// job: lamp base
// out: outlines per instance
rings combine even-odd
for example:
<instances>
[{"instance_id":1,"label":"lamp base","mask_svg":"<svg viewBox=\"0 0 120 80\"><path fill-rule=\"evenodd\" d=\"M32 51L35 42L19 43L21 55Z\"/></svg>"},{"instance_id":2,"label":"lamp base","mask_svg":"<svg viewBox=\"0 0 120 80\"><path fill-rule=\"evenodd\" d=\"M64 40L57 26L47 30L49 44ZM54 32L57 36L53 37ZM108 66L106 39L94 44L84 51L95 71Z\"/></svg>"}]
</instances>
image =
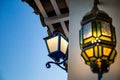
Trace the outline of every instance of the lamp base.
<instances>
[{"instance_id":1,"label":"lamp base","mask_svg":"<svg viewBox=\"0 0 120 80\"><path fill-rule=\"evenodd\" d=\"M96 61L92 61L90 65L91 69L93 73L97 73L98 75L98 80L101 80L102 76L103 73L107 73L109 70L109 65L106 60L97 59Z\"/></svg>"}]
</instances>

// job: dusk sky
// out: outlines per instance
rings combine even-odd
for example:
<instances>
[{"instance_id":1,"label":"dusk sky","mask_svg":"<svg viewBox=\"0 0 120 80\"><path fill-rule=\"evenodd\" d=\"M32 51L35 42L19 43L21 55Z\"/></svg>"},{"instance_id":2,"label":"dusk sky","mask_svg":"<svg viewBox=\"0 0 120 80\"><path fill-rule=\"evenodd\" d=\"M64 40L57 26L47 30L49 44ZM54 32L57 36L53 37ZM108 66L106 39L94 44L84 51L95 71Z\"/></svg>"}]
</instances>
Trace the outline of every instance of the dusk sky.
<instances>
[{"instance_id":1,"label":"dusk sky","mask_svg":"<svg viewBox=\"0 0 120 80\"><path fill-rule=\"evenodd\" d=\"M43 39L43 38L48 36L47 33L47 28L42 26L40 22L39 16L33 13L33 9L27 3L23 2L20 0L0 0L0 80L67 80L67 73L56 65L52 65L50 69L47 69L45 66L46 62L52 60L47 56L48 54L47 48Z\"/></svg>"}]
</instances>

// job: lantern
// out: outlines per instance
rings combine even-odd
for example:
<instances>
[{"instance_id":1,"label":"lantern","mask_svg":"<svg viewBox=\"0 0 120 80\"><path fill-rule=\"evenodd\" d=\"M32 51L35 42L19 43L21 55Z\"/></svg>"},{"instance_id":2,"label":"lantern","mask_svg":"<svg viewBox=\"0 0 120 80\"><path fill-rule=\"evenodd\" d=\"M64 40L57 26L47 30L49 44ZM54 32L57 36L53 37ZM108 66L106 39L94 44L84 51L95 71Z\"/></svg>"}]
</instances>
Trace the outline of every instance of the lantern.
<instances>
[{"instance_id":1,"label":"lantern","mask_svg":"<svg viewBox=\"0 0 120 80\"><path fill-rule=\"evenodd\" d=\"M48 49L49 55L47 55L57 62L59 62L61 58L62 59L64 60L67 56L68 48L68 43L67 39L64 35L59 32L55 31L52 36L51 34L49 37L44 38L45 41Z\"/></svg>"},{"instance_id":2,"label":"lantern","mask_svg":"<svg viewBox=\"0 0 120 80\"><path fill-rule=\"evenodd\" d=\"M101 78L103 73L108 72L109 68L109 67L113 62L114 64L114 60L116 55L117 54L115 49L116 43L116 38L115 29L112 24L112 20L106 12L105 14L105 12L98 9L97 6L99 4L99 0L94 0L94 5L93 9L84 16L81 22L82 27L80 31L79 32L80 43L80 47L82 50L81 55L83 58L86 64L90 66L92 71L99 74L98 79L100 79Z\"/></svg>"}]
</instances>

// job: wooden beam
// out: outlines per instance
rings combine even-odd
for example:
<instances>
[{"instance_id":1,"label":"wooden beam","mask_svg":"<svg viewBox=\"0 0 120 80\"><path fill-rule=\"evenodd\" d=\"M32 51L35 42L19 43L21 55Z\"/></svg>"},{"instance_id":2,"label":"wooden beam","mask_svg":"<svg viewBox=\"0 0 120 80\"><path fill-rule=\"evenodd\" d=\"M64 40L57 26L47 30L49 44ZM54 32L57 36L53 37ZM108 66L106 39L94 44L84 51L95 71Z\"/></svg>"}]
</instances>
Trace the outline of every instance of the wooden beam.
<instances>
[{"instance_id":1,"label":"wooden beam","mask_svg":"<svg viewBox=\"0 0 120 80\"><path fill-rule=\"evenodd\" d=\"M56 2L56 0L50 0L56 13L57 15L61 15L61 13L58 6Z\"/></svg>"},{"instance_id":2,"label":"wooden beam","mask_svg":"<svg viewBox=\"0 0 120 80\"><path fill-rule=\"evenodd\" d=\"M69 38L69 34L67 28L65 24L65 22L61 22L62 27L67 38Z\"/></svg>"},{"instance_id":3,"label":"wooden beam","mask_svg":"<svg viewBox=\"0 0 120 80\"><path fill-rule=\"evenodd\" d=\"M69 20L69 13L61 15L60 15L48 18L45 18L44 21L46 25L52 24L65 21Z\"/></svg>"},{"instance_id":4,"label":"wooden beam","mask_svg":"<svg viewBox=\"0 0 120 80\"><path fill-rule=\"evenodd\" d=\"M48 16L42 5L43 4L39 1L41 0L34 0L41 13L43 16L44 17L48 17Z\"/></svg>"},{"instance_id":5,"label":"wooden beam","mask_svg":"<svg viewBox=\"0 0 120 80\"><path fill-rule=\"evenodd\" d=\"M48 16L45 10L44 11L44 7L43 7L41 2L39 1L41 0L34 0L37 6L41 13L44 18L48 18ZM53 24L49 24L48 26L51 32L53 33L54 29L52 25Z\"/></svg>"},{"instance_id":6,"label":"wooden beam","mask_svg":"<svg viewBox=\"0 0 120 80\"><path fill-rule=\"evenodd\" d=\"M68 7L69 10L69 0L65 0Z\"/></svg>"},{"instance_id":7,"label":"wooden beam","mask_svg":"<svg viewBox=\"0 0 120 80\"><path fill-rule=\"evenodd\" d=\"M61 16L61 13L58 6L56 2L56 0L50 0L56 13L58 17L60 14ZM66 36L67 38L68 36L68 31L64 21L60 21L58 20L60 23Z\"/></svg>"}]
</instances>

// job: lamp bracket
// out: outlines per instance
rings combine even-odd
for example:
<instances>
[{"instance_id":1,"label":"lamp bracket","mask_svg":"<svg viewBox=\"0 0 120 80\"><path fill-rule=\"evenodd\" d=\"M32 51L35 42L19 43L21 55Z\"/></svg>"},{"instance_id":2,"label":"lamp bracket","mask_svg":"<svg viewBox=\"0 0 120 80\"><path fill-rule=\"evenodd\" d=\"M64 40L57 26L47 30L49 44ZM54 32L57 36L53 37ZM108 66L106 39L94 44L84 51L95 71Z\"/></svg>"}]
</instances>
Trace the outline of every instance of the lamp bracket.
<instances>
[{"instance_id":1,"label":"lamp bracket","mask_svg":"<svg viewBox=\"0 0 120 80\"><path fill-rule=\"evenodd\" d=\"M46 67L49 68L51 67L51 64L55 64L61 68L62 69L66 71L67 73L67 68L64 66L63 66L67 60L67 59L66 57L63 61L59 62L55 61L54 63L54 61L50 61L46 63Z\"/></svg>"}]
</instances>

